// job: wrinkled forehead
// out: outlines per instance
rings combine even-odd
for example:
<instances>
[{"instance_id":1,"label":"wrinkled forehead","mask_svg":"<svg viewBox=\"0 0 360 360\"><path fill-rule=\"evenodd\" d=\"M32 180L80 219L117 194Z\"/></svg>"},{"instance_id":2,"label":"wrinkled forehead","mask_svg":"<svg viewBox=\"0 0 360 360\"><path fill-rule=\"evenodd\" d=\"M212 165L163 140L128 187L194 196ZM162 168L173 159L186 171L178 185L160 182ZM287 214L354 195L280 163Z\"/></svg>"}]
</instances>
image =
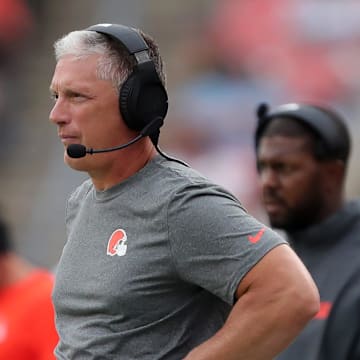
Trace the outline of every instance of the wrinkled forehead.
<instances>
[{"instance_id":1,"label":"wrinkled forehead","mask_svg":"<svg viewBox=\"0 0 360 360\"><path fill-rule=\"evenodd\" d=\"M93 54L85 57L80 57L72 55L67 55L59 59L55 66L54 75L59 74L62 76L66 76L68 74L72 74L69 76L93 76L97 74L98 63L101 55Z\"/></svg>"},{"instance_id":2,"label":"wrinkled forehead","mask_svg":"<svg viewBox=\"0 0 360 360\"><path fill-rule=\"evenodd\" d=\"M80 58L76 56L68 55L61 58L57 63L55 67L52 79L50 88L54 87L58 84L69 82L80 81L93 81L97 79L97 70L99 55L95 54L87 56L86 58Z\"/></svg>"}]
</instances>

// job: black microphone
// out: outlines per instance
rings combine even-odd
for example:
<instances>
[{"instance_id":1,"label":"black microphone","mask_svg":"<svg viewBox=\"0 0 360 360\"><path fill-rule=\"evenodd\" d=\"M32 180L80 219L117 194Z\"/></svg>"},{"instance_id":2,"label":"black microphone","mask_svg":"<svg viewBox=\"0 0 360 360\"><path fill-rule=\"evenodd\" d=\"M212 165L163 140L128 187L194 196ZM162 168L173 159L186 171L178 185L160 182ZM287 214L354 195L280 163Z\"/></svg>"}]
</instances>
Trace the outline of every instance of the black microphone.
<instances>
[{"instance_id":1,"label":"black microphone","mask_svg":"<svg viewBox=\"0 0 360 360\"><path fill-rule=\"evenodd\" d=\"M74 158L80 158L86 156L86 154L91 154L109 152L118 150L123 149L133 144L143 138L152 134L156 131L162 126L164 121L162 117L156 117L140 131L140 134L128 142L124 144L120 145L116 147L102 149L96 150L92 148L87 148L81 144L70 144L66 150L69 157Z\"/></svg>"}]
</instances>

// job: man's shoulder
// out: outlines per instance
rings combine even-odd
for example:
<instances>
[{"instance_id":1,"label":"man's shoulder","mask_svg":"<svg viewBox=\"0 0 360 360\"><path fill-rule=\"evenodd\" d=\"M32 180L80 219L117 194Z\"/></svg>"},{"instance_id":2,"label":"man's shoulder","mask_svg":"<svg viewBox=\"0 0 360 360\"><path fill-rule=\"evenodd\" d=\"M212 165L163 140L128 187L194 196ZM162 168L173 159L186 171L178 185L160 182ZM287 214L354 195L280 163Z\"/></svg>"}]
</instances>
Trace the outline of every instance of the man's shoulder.
<instances>
[{"instance_id":1,"label":"man's shoulder","mask_svg":"<svg viewBox=\"0 0 360 360\"><path fill-rule=\"evenodd\" d=\"M168 210L171 208L176 209L175 213L179 216L178 210L181 206L183 215L185 209L189 209L189 214L197 209L202 212L206 212L224 205L234 205L242 211L247 212L240 202L232 192L217 183L190 166L186 166L172 161L164 161L160 160L156 165L157 169L150 175L151 180L147 179L149 186L152 190L150 196L156 196L156 198L161 198L163 203L165 202ZM160 201L155 198L155 202Z\"/></svg>"},{"instance_id":2,"label":"man's shoulder","mask_svg":"<svg viewBox=\"0 0 360 360\"><path fill-rule=\"evenodd\" d=\"M190 166L186 166L182 164L175 161L168 160L159 158L154 165L158 168L153 174L157 179L156 183L163 187L170 186L174 189L179 188L191 186L192 187L204 187L219 186L212 181L212 180L205 176L195 169Z\"/></svg>"},{"instance_id":3,"label":"man's shoulder","mask_svg":"<svg viewBox=\"0 0 360 360\"><path fill-rule=\"evenodd\" d=\"M93 186L93 185L90 179L85 179L81 184L76 187L70 195L69 197L69 201L78 199L78 198L83 196L89 192Z\"/></svg>"}]
</instances>

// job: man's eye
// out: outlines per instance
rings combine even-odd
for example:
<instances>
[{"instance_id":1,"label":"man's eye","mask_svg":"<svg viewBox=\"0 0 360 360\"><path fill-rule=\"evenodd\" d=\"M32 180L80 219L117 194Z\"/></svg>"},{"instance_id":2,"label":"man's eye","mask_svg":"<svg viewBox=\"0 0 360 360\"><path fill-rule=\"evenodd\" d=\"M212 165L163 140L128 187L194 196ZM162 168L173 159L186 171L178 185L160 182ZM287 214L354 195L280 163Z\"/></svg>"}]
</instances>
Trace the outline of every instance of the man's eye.
<instances>
[{"instance_id":1,"label":"man's eye","mask_svg":"<svg viewBox=\"0 0 360 360\"><path fill-rule=\"evenodd\" d=\"M86 98L83 94L77 93L73 93L72 95L71 93L71 98L75 100L75 101L79 101L84 99Z\"/></svg>"},{"instance_id":2,"label":"man's eye","mask_svg":"<svg viewBox=\"0 0 360 360\"><path fill-rule=\"evenodd\" d=\"M261 162L257 162L257 169L260 174L265 168L265 165Z\"/></svg>"},{"instance_id":3,"label":"man's eye","mask_svg":"<svg viewBox=\"0 0 360 360\"><path fill-rule=\"evenodd\" d=\"M292 166L288 164L282 164L278 166L278 171L286 174L292 172L293 170L293 166Z\"/></svg>"},{"instance_id":4,"label":"man's eye","mask_svg":"<svg viewBox=\"0 0 360 360\"><path fill-rule=\"evenodd\" d=\"M56 101L58 98L58 94L53 93L51 94L50 95L51 100Z\"/></svg>"}]
</instances>

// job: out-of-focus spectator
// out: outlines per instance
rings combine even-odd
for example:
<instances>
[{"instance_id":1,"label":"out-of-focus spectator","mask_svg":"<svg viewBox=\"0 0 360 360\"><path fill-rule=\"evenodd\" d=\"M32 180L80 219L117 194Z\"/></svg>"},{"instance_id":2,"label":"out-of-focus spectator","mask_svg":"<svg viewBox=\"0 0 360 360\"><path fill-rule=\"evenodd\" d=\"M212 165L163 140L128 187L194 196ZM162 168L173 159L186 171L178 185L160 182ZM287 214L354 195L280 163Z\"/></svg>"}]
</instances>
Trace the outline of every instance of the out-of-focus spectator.
<instances>
[{"instance_id":1,"label":"out-of-focus spectator","mask_svg":"<svg viewBox=\"0 0 360 360\"><path fill-rule=\"evenodd\" d=\"M277 358L283 360L319 360L319 354L330 341L337 350L333 357L326 357L326 360L332 359L337 360L358 359L358 357L335 357L340 353L349 353L354 345L348 340L359 337L358 327L344 326L347 316L332 316L332 307L335 302L336 314L347 313L348 302L347 297L342 297L343 287L357 270L360 247L360 200L345 200L344 187L351 144L350 136L344 118L327 106L307 104L285 104L271 111L263 104L258 110L259 120L255 135L257 163L262 193L262 199L272 227L285 231L289 241L312 275L319 289L321 301L320 311L290 346ZM360 283L359 276L352 278L351 305L360 304Z\"/></svg>"},{"instance_id":2,"label":"out-of-focus spectator","mask_svg":"<svg viewBox=\"0 0 360 360\"><path fill-rule=\"evenodd\" d=\"M15 252L8 225L4 219L0 217L0 359L9 360L48 360L55 359L53 352L58 340L58 336L55 328L54 313L51 297L53 286L53 275L47 270L38 268L29 263Z\"/></svg>"}]
</instances>

